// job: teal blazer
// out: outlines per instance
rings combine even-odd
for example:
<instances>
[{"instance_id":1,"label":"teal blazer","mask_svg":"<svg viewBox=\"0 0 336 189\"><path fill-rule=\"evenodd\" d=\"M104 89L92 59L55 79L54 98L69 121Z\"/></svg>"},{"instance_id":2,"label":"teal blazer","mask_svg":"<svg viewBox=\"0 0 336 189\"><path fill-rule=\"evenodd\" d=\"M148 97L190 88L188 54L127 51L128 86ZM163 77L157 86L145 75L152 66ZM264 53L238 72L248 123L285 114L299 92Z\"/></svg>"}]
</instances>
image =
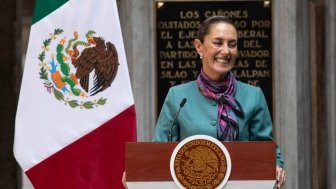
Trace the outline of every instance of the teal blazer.
<instances>
[{"instance_id":1,"label":"teal blazer","mask_svg":"<svg viewBox=\"0 0 336 189\"><path fill-rule=\"evenodd\" d=\"M175 86L170 89L167 95L160 113L154 135L154 141L168 141L168 135L175 116L180 106L180 104L183 98L187 98L187 101L182 109L181 109L173 127L173 141L180 141L190 136L199 134L208 135L217 138L217 126L218 122L217 118L218 108L218 103L214 100L206 97L201 94L197 86L196 81L193 81L188 83ZM239 129L239 141L273 141L272 130L272 122L265 98L261 89L238 81L236 84L236 92L234 96L236 100L240 103L245 114L245 117L238 117ZM283 168L283 159L281 155L280 149L277 145L276 153L277 165Z\"/></svg>"}]
</instances>

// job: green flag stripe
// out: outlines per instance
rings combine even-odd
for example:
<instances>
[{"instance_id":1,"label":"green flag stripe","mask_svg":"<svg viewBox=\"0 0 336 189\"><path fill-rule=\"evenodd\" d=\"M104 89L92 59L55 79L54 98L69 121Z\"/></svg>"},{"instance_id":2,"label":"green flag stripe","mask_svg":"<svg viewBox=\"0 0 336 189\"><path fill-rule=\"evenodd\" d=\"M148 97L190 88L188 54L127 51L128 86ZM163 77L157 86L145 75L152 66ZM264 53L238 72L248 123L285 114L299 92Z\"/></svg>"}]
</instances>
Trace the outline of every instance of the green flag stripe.
<instances>
[{"instance_id":1,"label":"green flag stripe","mask_svg":"<svg viewBox=\"0 0 336 189\"><path fill-rule=\"evenodd\" d=\"M52 12L61 6L69 0L35 0L34 14L33 15L32 20L32 24L34 24Z\"/></svg>"}]
</instances>

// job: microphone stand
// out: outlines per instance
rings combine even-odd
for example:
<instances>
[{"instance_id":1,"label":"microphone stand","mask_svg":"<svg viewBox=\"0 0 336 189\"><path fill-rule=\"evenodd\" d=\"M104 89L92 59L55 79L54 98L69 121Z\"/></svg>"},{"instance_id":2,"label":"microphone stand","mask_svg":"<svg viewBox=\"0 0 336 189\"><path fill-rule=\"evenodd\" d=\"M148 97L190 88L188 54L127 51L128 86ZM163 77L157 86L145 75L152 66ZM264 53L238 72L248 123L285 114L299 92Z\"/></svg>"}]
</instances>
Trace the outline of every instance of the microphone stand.
<instances>
[{"instance_id":1,"label":"microphone stand","mask_svg":"<svg viewBox=\"0 0 336 189\"><path fill-rule=\"evenodd\" d=\"M180 111L185 104L187 100L186 98L183 98L180 104L179 110L178 111L175 116L172 124L169 131L168 138L168 142L171 142L172 140L172 130L178 116Z\"/></svg>"}]
</instances>

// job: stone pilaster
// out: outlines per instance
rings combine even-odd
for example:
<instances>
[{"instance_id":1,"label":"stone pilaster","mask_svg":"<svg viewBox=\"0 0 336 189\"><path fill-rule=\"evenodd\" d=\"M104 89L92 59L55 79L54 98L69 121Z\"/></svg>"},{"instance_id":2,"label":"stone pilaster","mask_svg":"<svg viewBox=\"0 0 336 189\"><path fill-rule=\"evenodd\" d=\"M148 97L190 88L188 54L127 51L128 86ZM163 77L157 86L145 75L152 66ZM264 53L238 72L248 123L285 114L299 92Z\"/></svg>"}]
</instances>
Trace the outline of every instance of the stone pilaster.
<instances>
[{"instance_id":1,"label":"stone pilaster","mask_svg":"<svg viewBox=\"0 0 336 189\"><path fill-rule=\"evenodd\" d=\"M308 4L309 0L276 0L274 3L274 39L275 57L274 61L275 77L275 124L276 138L282 150L285 160L285 168L287 172L287 180L284 188L292 189L293 188L300 188L311 189L311 179L310 175L311 169L311 157L310 153L311 143L311 125L310 85L309 50L309 43Z\"/></svg>"},{"instance_id":2,"label":"stone pilaster","mask_svg":"<svg viewBox=\"0 0 336 189\"><path fill-rule=\"evenodd\" d=\"M156 100L155 87L155 77L156 73L154 45L155 34L153 29L154 17L154 1L150 0L140 0L124 1L118 1L119 12L125 46L132 86L133 92L135 98L137 117L137 131L138 141L151 141L153 135L156 122L155 105Z\"/></svg>"},{"instance_id":3,"label":"stone pilaster","mask_svg":"<svg viewBox=\"0 0 336 189\"><path fill-rule=\"evenodd\" d=\"M327 134L328 153L327 168L327 172L328 188L333 189L336 185L336 149L336 35L335 37L336 29L336 2L333 0L325 0L325 24L326 22L325 31L325 36L326 40L325 45L326 71L325 69L326 79L326 94L327 98L326 115L327 124L326 125L328 136Z\"/></svg>"}]
</instances>

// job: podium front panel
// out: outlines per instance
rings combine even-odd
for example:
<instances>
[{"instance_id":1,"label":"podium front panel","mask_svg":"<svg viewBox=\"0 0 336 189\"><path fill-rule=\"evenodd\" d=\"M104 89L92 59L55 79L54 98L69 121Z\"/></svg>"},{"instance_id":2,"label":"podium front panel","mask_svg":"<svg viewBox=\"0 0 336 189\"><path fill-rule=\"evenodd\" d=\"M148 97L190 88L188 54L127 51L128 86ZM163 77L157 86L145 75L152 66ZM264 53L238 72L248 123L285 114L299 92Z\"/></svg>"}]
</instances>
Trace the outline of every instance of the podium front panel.
<instances>
[{"instance_id":1,"label":"podium front panel","mask_svg":"<svg viewBox=\"0 0 336 189\"><path fill-rule=\"evenodd\" d=\"M225 188L229 186L233 188L236 186L242 188L246 183L251 188L254 186L259 189L264 188L273 188L276 178L276 146L275 142L268 141L266 142L250 142L223 142L231 157L232 168L228 183L227 183ZM170 169L170 159L173 151L178 143L176 142L139 142L135 143L126 143L126 172L129 189L136 187L138 185L142 187L149 188L151 184L159 183L161 189L166 183L168 188L172 188L170 184L175 185L171 176ZM148 184L145 186L141 185L143 184ZM158 188L157 184L154 188Z\"/></svg>"}]
</instances>

